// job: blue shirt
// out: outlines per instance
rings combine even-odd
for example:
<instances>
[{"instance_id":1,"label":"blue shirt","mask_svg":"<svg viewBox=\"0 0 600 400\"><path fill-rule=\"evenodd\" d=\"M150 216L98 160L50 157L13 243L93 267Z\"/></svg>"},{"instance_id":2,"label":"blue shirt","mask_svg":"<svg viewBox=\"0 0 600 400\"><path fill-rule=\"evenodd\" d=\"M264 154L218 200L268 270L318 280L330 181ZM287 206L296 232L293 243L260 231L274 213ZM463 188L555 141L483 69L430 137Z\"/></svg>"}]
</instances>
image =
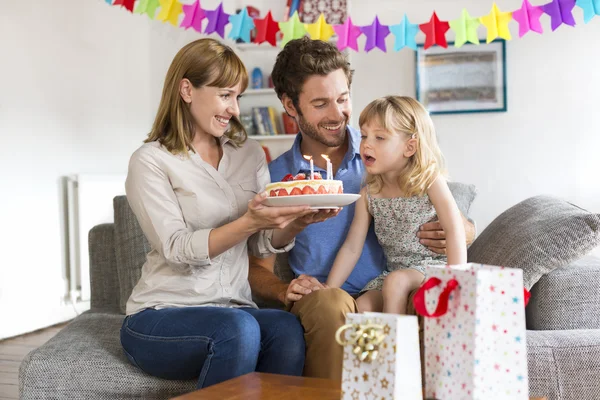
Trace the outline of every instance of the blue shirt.
<instances>
[{"instance_id":1,"label":"blue shirt","mask_svg":"<svg viewBox=\"0 0 600 400\"><path fill-rule=\"evenodd\" d=\"M342 211L335 217L323 222L310 225L296 237L295 247L289 252L289 264L296 276L303 274L313 276L321 282L325 282L334 262L336 255L344 242L354 216L355 204L344 207ZM373 224L371 224L362 253L355 268L342 288L352 294L357 293L372 279L376 277L385 269L385 258L374 232ZM359 153L360 139L360 132L348 126L349 147L346 154L334 178L343 182L344 193L359 193L363 176L365 170ZM309 162L303 158L300 149L302 137L299 132L291 149L284 153L269 164L269 168L272 182L281 181L284 176L288 174L294 175L301 171L306 171L310 169ZM321 172L325 178L325 171L315 166L315 171Z\"/></svg>"}]
</instances>

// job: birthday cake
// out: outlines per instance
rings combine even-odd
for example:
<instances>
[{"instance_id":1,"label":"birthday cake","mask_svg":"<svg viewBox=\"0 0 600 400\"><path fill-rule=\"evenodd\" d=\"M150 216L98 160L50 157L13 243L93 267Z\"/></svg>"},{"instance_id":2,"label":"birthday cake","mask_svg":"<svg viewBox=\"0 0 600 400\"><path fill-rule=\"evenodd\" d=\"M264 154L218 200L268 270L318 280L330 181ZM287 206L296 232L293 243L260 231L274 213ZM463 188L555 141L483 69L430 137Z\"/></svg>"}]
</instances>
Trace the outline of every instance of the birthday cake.
<instances>
[{"instance_id":1,"label":"birthday cake","mask_svg":"<svg viewBox=\"0 0 600 400\"><path fill-rule=\"evenodd\" d=\"M306 173L300 173L295 176L289 174L284 177L281 182L277 182L271 183L266 186L266 191L269 197L291 196L298 195L325 194L343 194L343 183L339 180L324 180L318 172L313 173L313 179L307 179Z\"/></svg>"}]
</instances>

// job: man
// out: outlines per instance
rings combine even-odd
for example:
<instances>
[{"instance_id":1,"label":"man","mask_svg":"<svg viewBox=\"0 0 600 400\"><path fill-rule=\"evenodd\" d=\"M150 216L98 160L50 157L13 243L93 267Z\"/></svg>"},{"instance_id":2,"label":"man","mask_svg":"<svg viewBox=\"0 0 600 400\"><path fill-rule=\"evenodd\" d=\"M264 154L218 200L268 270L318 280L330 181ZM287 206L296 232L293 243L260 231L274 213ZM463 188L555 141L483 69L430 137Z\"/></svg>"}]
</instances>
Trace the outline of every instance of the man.
<instances>
[{"instance_id":1,"label":"man","mask_svg":"<svg viewBox=\"0 0 600 400\"><path fill-rule=\"evenodd\" d=\"M272 181L279 181L286 175L309 169L309 163L302 155L313 156L315 169L325 176L326 162L322 155L328 156L332 163L335 179L342 180L345 193L359 193L364 170L359 151L360 133L348 125L352 110L349 93L353 73L345 56L331 43L304 38L290 41L278 55L272 74L275 89L287 113L297 121L300 131L291 149L269 164ZM372 279L380 274L385 266L385 258L371 226L362 254L354 270L341 289L327 288L324 284L339 249L343 243L353 218L354 204L346 207L336 217L321 223L310 225L296 237L296 244L289 254L289 264L296 277L288 284L280 281L274 274L274 257L264 260L251 258L249 279L252 291L264 298L282 301L300 319L304 328L307 351L304 375L341 380L343 348L335 342L335 331L344 324L346 312L358 312L353 297ZM433 222L423 226L418 235L425 246L438 253L445 253L445 235L439 223ZM474 239L474 226L464 219L468 244Z\"/></svg>"}]
</instances>

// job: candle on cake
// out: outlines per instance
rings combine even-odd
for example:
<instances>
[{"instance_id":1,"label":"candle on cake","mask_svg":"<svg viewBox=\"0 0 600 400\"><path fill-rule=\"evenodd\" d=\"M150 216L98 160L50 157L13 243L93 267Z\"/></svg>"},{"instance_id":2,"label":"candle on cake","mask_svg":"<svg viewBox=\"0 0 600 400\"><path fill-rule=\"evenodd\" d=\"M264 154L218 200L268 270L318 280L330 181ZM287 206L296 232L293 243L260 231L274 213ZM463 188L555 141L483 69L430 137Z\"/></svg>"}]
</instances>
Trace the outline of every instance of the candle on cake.
<instances>
[{"instance_id":1,"label":"candle on cake","mask_svg":"<svg viewBox=\"0 0 600 400\"><path fill-rule=\"evenodd\" d=\"M327 176L327 180L333 180L332 164L328 156L324 154L320 155L326 160L327 165L326 170Z\"/></svg>"},{"instance_id":2,"label":"candle on cake","mask_svg":"<svg viewBox=\"0 0 600 400\"><path fill-rule=\"evenodd\" d=\"M303 157L307 160L309 160L310 164L310 178L308 179L312 180L314 177L314 164L312 156L303 155Z\"/></svg>"}]
</instances>

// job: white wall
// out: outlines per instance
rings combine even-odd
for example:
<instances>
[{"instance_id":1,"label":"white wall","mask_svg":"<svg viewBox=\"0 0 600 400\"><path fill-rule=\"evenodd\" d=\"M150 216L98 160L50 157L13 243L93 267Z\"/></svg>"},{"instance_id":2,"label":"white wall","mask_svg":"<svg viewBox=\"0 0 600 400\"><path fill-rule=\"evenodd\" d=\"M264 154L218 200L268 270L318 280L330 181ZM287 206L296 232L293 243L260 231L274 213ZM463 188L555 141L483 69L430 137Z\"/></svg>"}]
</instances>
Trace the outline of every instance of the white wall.
<instances>
[{"instance_id":1,"label":"white wall","mask_svg":"<svg viewBox=\"0 0 600 400\"><path fill-rule=\"evenodd\" d=\"M132 15L119 7L108 6L104 0L56 0L36 2L35 6L23 1L3 1L0 13L0 169L1 204L0 215L0 339L71 318L74 313L73 307L62 300L65 293L66 260L63 216L64 200L62 177L73 174L125 174L130 154L142 143L150 128L159 100L165 73L175 53L185 44L200 37L197 33L150 20L144 15ZM241 1L226 1L225 11L233 13ZM202 6L208 9L216 7L220 1L202 0ZM269 6L283 14L283 6L278 3Z\"/></svg>"},{"instance_id":2,"label":"white wall","mask_svg":"<svg viewBox=\"0 0 600 400\"><path fill-rule=\"evenodd\" d=\"M549 194L567 199L591 211L600 212L600 183L598 177L600 169L600 121L597 117L600 92L599 53L595 51L600 33L600 17L585 25L580 7L575 7L574 15L579 25L574 28L565 25L551 33L548 15L541 16L545 34L529 33L519 40L517 22L511 21L510 26L514 41L507 42L508 112L500 113L438 115L433 118L453 180L476 184L479 193L471 211L480 231L506 208L532 195ZM388 94L415 95L415 52L408 49L393 53L393 34L387 40L388 53L377 50L352 54L352 64L356 71L353 89L353 102L355 121L363 107L374 98ZM459 17L463 7L474 17L489 14L492 2L477 0L430 0L424 1L402 0L380 0L376 3L356 0L352 2L351 17L356 25L369 25L376 14L380 16L380 23L389 25L398 23L406 12L412 24L427 22L435 9L440 20L451 20ZM500 10L509 11L520 8L522 0L498 0ZM480 37L485 39L485 27L479 26ZM531 4L538 5L548 1L532 0ZM423 44L425 36L420 31L418 38ZM453 33L449 30L447 40L453 39Z\"/></svg>"},{"instance_id":3,"label":"white wall","mask_svg":"<svg viewBox=\"0 0 600 400\"><path fill-rule=\"evenodd\" d=\"M175 53L185 44L201 36L108 5L102 0L56 0L31 3L4 0L0 14L0 171L1 197L0 228L0 339L67 319L75 313L70 305L64 303L66 266L64 236L62 176L74 174L125 174L129 155L139 146L149 130L159 100L164 74ZM600 21L597 17L591 24L575 28L565 27L542 36L531 35L507 44L509 112L500 114L464 115L434 117L453 179L476 184L480 192L472 212L481 229L505 208L533 194L548 193L565 197L591 210L600 211L600 188L595 177L600 165L596 153L600 146L599 123L595 118L600 76L593 68L599 63L596 49ZM382 53L376 50L351 56L357 72L353 94L356 115L372 98L390 93L414 95L414 52ZM377 11L383 24L397 23L405 11L413 22L424 22L435 8L442 19L456 18L464 5L474 16L487 13L492 3L472 0L454 1L353 1L352 18L356 24L369 24ZM281 18L283 1L263 0L252 3L272 8L277 20ZM516 9L520 0L499 1L500 9ZM244 0L226 2L226 11L231 12ZM202 0L204 8L214 8L220 1Z\"/></svg>"}]
</instances>

